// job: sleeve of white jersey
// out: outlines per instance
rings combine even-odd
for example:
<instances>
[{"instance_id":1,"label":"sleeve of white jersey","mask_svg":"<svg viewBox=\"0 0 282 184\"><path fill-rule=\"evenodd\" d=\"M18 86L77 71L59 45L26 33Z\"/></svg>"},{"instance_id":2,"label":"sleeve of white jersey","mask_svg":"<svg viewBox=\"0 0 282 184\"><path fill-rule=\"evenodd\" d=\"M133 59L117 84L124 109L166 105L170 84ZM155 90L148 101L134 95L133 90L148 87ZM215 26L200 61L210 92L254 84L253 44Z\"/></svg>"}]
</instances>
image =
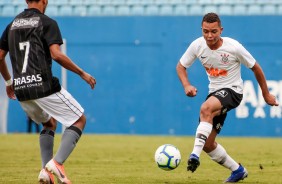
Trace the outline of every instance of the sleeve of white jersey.
<instances>
[{"instance_id":1,"label":"sleeve of white jersey","mask_svg":"<svg viewBox=\"0 0 282 184\"><path fill-rule=\"evenodd\" d=\"M197 57L196 51L197 49L197 44L196 40L193 42L192 42L185 52L180 59L180 63L186 68L188 68L193 64Z\"/></svg>"},{"instance_id":2,"label":"sleeve of white jersey","mask_svg":"<svg viewBox=\"0 0 282 184\"><path fill-rule=\"evenodd\" d=\"M256 61L252 55L239 43L237 45L237 55L238 59L240 62L241 63L245 65L246 67L251 68L255 65Z\"/></svg>"}]
</instances>

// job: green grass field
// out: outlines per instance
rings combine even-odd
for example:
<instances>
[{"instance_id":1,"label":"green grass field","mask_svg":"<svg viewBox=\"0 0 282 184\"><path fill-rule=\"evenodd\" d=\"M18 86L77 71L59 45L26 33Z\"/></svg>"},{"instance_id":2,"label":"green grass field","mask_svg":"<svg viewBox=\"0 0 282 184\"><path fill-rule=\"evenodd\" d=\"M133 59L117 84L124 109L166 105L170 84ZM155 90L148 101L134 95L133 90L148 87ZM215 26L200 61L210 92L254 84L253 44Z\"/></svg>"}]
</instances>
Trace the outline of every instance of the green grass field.
<instances>
[{"instance_id":1,"label":"green grass field","mask_svg":"<svg viewBox=\"0 0 282 184\"><path fill-rule=\"evenodd\" d=\"M187 158L192 149L194 138L190 137L158 136L141 136L119 135L92 135L83 135L75 150L65 164L65 169L73 184L212 184L221 183L230 175L230 171L210 160L208 156L203 152L201 156L201 165L195 173L187 172L186 167ZM218 140L235 160L242 163L249 170L249 177L239 183L260 184L282 184L282 139L274 138L243 138L219 137ZM39 173L41 164L39 153L38 135L34 134L30 135L26 134L9 134L7 135L0 135L0 184L30 184L37 183L37 177ZM182 161L179 167L172 171L164 171L158 168L154 161L154 154L157 147L166 143L174 144L180 149L182 156ZM57 149L61 135L55 136L55 149ZM264 169L259 168L260 163Z\"/></svg>"}]
</instances>

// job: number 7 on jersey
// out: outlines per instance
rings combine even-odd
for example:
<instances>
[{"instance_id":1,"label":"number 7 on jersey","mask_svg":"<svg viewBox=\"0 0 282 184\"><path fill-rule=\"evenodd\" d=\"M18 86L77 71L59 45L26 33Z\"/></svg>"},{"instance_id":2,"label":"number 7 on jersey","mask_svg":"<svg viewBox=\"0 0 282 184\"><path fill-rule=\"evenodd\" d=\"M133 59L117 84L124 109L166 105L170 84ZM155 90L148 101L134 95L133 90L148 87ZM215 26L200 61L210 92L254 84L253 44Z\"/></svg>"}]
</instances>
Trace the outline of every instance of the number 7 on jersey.
<instances>
[{"instance_id":1,"label":"number 7 on jersey","mask_svg":"<svg viewBox=\"0 0 282 184\"><path fill-rule=\"evenodd\" d=\"M29 50L30 46L30 42L28 41L24 42L20 42L19 44L20 50L25 50L24 62L23 64L22 73L25 73L26 71L28 60L29 51L30 49ZM25 48L26 46L26 50Z\"/></svg>"}]
</instances>

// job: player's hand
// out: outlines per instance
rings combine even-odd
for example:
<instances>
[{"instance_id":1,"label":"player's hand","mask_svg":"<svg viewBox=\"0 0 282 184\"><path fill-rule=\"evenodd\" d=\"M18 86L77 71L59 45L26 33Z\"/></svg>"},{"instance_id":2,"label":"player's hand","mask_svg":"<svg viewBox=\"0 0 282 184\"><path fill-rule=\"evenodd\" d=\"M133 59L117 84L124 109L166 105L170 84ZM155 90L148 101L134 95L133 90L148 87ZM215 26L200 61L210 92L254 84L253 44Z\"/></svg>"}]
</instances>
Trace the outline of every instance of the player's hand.
<instances>
[{"instance_id":1,"label":"player's hand","mask_svg":"<svg viewBox=\"0 0 282 184\"><path fill-rule=\"evenodd\" d=\"M185 86L184 91L185 89L185 94L190 97L193 97L197 95L197 90L194 86L190 85L189 86Z\"/></svg>"},{"instance_id":2,"label":"player's hand","mask_svg":"<svg viewBox=\"0 0 282 184\"><path fill-rule=\"evenodd\" d=\"M94 88L96 84L96 79L89 74L85 72L83 72L81 76L91 87L91 89L95 89Z\"/></svg>"},{"instance_id":3,"label":"player's hand","mask_svg":"<svg viewBox=\"0 0 282 184\"><path fill-rule=\"evenodd\" d=\"M6 90L7 96L11 99L16 100L16 97L14 91L13 85L9 85L11 86L6 86Z\"/></svg>"},{"instance_id":4,"label":"player's hand","mask_svg":"<svg viewBox=\"0 0 282 184\"><path fill-rule=\"evenodd\" d=\"M279 105L277 101L275 96L269 93L270 94L264 95L265 102L269 105L272 106L278 106Z\"/></svg>"}]
</instances>

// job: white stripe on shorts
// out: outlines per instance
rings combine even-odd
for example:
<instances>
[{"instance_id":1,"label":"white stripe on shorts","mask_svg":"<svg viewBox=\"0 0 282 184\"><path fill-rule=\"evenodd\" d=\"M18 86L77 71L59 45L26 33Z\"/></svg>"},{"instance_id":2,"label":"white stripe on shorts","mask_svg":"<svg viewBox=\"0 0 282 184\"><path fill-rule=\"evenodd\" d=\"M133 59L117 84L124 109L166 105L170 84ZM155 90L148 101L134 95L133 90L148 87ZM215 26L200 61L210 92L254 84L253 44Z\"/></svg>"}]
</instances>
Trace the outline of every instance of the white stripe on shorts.
<instances>
[{"instance_id":1,"label":"white stripe on shorts","mask_svg":"<svg viewBox=\"0 0 282 184\"><path fill-rule=\"evenodd\" d=\"M20 102L24 110L35 122L39 123L48 121L51 117L55 118L58 122L62 123L64 126L68 127L72 125L74 123L83 115L84 111L84 110L78 102L73 98L71 94L67 92L63 87L61 91L45 97L39 99L24 101Z\"/></svg>"}]
</instances>

